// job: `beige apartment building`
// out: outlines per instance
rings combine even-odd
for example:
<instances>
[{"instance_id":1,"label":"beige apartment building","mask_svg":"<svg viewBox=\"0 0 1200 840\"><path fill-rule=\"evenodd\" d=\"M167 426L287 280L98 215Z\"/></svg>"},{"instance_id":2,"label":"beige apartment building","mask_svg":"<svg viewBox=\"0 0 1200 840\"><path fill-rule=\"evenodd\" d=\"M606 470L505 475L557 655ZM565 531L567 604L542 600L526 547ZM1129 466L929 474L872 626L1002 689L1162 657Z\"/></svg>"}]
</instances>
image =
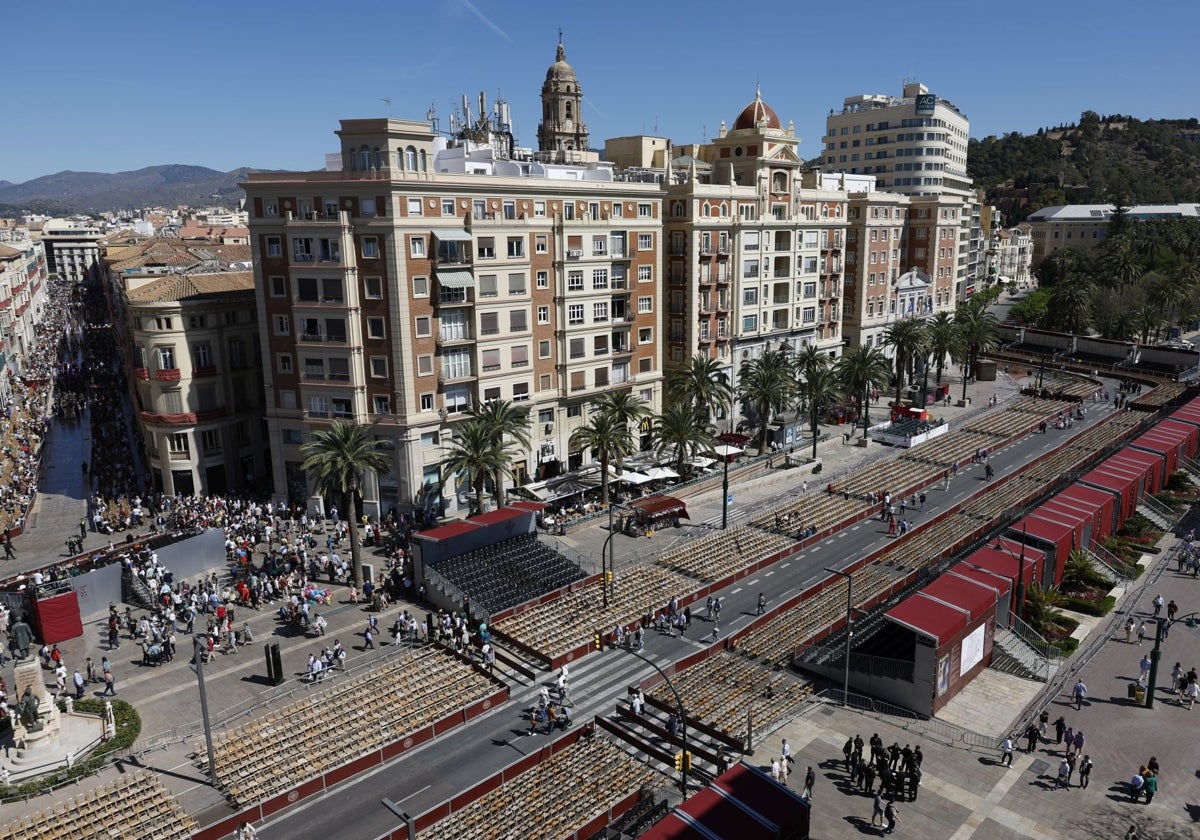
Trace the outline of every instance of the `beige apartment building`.
<instances>
[{"instance_id":1,"label":"beige apartment building","mask_svg":"<svg viewBox=\"0 0 1200 840\"><path fill-rule=\"evenodd\" d=\"M658 185L622 180L622 173L608 164L570 163L560 148L537 153L512 148L511 137L478 122L450 141L426 123L390 119L344 120L339 131L341 168L334 171L254 173L245 185L249 203L275 493L278 500L316 505L300 449L314 431L339 418L365 424L394 451L394 469L363 489L365 510L373 516L395 505L440 506L449 513L468 507L466 476L445 476L440 466L458 423L482 400L505 399L530 408L532 448L515 457L513 485L548 478L591 462L593 453L570 449L570 432L588 421L589 403L606 390L631 387L653 411L661 408L660 311L662 208Z\"/></svg>"},{"instance_id":2,"label":"beige apartment building","mask_svg":"<svg viewBox=\"0 0 1200 840\"><path fill-rule=\"evenodd\" d=\"M220 495L230 492L245 494L262 491L270 469L262 419L263 393L259 354L258 321L254 313L254 275L250 272L141 274L114 272L109 272L109 293L117 342L123 353L140 434L154 489L165 493Z\"/></svg>"},{"instance_id":3,"label":"beige apartment building","mask_svg":"<svg viewBox=\"0 0 1200 840\"><path fill-rule=\"evenodd\" d=\"M1104 240L1116 206L1110 204L1097 205L1067 205L1042 208L1030 215L1026 221L1030 228L1032 241L1032 266L1035 270L1039 264L1056 251L1066 248L1094 248ZM1169 205L1141 205L1128 208L1128 219L1145 220L1181 218L1195 218L1200 215L1200 204L1184 203Z\"/></svg>"},{"instance_id":4,"label":"beige apartment building","mask_svg":"<svg viewBox=\"0 0 1200 840\"><path fill-rule=\"evenodd\" d=\"M40 341L36 329L44 317L49 271L42 243L30 237L28 231L22 228L0 228L0 372L6 372L7 376L0 377L0 398L7 397L10 392L8 379L12 376L45 375L43 371L30 371L27 359Z\"/></svg>"},{"instance_id":5,"label":"beige apartment building","mask_svg":"<svg viewBox=\"0 0 1200 840\"><path fill-rule=\"evenodd\" d=\"M740 112L729 129L723 121L717 139L676 158L664 185L666 253L666 363L668 368L682 366L697 354L722 361L731 384L736 385L740 365L772 347L797 350L812 343L836 356L842 346L840 301L846 202L846 192L806 185L794 126L783 127L774 111L756 91L755 99ZM645 168L658 166L661 145L656 138L643 138L639 145L621 137L617 149L642 148Z\"/></svg>"}]
</instances>

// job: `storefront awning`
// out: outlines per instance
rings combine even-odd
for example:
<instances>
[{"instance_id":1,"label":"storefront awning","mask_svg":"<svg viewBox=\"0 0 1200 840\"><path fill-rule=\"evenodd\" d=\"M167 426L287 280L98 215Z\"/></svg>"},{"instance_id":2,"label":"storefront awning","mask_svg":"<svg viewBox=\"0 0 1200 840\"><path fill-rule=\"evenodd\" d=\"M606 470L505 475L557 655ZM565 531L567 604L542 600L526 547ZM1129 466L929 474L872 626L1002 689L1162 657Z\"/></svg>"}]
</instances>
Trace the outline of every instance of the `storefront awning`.
<instances>
[{"instance_id":1,"label":"storefront awning","mask_svg":"<svg viewBox=\"0 0 1200 840\"><path fill-rule=\"evenodd\" d=\"M471 234L465 230L458 228L452 229L433 229L431 233L440 241L470 241L472 238Z\"/></svg>"},{"instance_id":2,"label":"storefront awning","mask_svg":"<svg viewBox=\"0 0 1200 840\"><path fill-rule=\"evenodd\" d=\"M444 288L460 289L475 288L475 280L470 271L461 270L439 270L437 277L439 284Z\"/></svg>"},{"instance_id":3,"label":"storefront awning","mask_svg":"<svg viewBox=\"0 0 1200 840\"><path fill-rule=\"evenodd\" d=\"M677 513L679 518L688 519L686 504L682 501L674 497L663 495L657 495L630 502L629 507L636 509L648 518L652 518Z\"/></svg>"}]
</instances>

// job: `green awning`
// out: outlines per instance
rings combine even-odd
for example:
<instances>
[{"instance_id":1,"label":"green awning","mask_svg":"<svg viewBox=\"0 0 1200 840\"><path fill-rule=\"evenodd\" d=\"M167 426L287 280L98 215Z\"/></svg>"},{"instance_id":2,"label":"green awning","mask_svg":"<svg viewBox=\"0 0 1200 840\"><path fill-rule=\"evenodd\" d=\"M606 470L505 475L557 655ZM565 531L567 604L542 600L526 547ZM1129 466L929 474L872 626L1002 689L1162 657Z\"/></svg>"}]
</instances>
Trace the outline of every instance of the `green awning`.
<instances>
[{"instance_id":1,"label":"green awning","mask_svg":"<svg viewBox=\"0 0 1200 840\"><path fill-rule=\"evenodd\" d=\"M439 270L437 274L437 279L442 288L455 289L467 289L475 287L475 280L470 271L458 269L460 270Z\"/></svg>"},{"instance_id":2,"label":"green awning","mask_svg":"<svg viewBox=\"0 0 1200 840\"><path fill-rule=\"evenodd\" d=\"M459 228L453 229L436 229L432 230L432 234L440 241L470 241L472 237L468 231Z\"/></svg>"}]
</instances>

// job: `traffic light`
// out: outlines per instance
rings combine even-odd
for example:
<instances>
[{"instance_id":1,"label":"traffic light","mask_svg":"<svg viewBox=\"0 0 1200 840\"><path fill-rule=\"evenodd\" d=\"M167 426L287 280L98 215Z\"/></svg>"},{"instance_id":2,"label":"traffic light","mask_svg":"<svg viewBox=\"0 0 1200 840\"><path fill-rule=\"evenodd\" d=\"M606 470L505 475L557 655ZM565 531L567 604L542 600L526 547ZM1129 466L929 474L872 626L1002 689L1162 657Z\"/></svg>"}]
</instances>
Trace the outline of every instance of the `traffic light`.
<instances>
[{"instance_id":1,"label":"traffic light","mask_svg":"<svg viewBox=\"0 0 1200 840\"><path fill-rule=\"evenodd\" d=\"M682 753L683 761L683 768L690 771L692 767L692 753L689 751L685 751Z\"/></svg>"},{"instance_id":2,"label":"traffic light","mask_svg":"<svg viewBox=\"0 0 1200 840\"><path fill-rule=\"evenodd\" d=\"M605 583L611 584L613 580L613 573L610 571L605 571Z\"/></svg>"},{"instance_id":3,"label":"traffic light","mask_svg":"<svg viewBox=\"0 0 1200 840\"><path fill-rule=\"evenodd\" d=\"M675 769L678 771L682 771L684 766L684 753L675 753L674 759Z\"/></svg>"},{"instance_id":4,"label":"traffic light","mask_svg":"<svg viewBox=\"0 0 1200 840\"><path fill-rule=\"evenodd\" d=\"M594 634L594 645L596 650L599 651L603 649L603 636L599 631Z\"/></svg>"}]
</instances>

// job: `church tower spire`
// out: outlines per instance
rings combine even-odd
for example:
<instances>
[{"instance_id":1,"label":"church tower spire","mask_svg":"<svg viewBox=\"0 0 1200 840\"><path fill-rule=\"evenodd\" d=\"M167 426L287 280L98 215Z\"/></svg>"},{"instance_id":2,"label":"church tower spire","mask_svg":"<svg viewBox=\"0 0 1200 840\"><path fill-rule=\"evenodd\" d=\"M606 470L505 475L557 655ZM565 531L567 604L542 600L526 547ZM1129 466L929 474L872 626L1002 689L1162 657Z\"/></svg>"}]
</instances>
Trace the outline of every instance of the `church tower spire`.
<instances>
[{"instance_id":1,"label":"church tower spire","mask_svg":"<svg viewBox=\"0 0 1200 840\"><path fill-rule=\"evenodd\" d=\"M581 108L583 95L574 70L566 60L560 29L555 61L548 69L541 93L543 113L538 130L539 150L560 152L585 151L589 149L589 132L582 120Z\"/></svg>"}]
</instances>

